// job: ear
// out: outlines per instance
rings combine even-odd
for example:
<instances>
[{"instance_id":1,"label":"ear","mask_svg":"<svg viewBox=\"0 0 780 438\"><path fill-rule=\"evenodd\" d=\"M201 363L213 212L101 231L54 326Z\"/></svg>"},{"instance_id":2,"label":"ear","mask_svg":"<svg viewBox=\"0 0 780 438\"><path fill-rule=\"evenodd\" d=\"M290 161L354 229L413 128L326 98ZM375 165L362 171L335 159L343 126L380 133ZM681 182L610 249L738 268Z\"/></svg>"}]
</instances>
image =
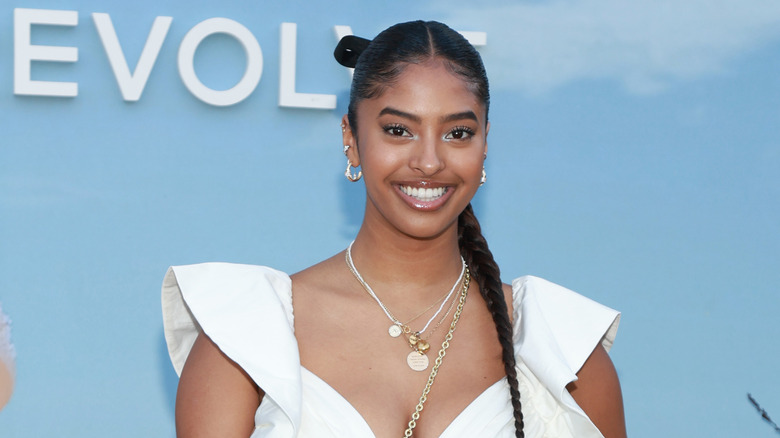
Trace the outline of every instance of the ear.
<instances>
[{"instance_id":1,"label":"ear","mask_svg":"<svg viewBox=\"0 0 780 438\"><path fill-rule=\"evenodd\" d=\"M489 120L486 124L485 133L485 141L483 153L484 153L484 157L486 158L488 150L488 145L487 138L490 128L490 123Z\"/></svg>"},{"instance_id":2,"label":"ear","mask_svg":"<svg viewBox=\"0 0 780 438\"><path fill-rule=\"evenodd\" d=\"M344 146L350 146L346 153L347 157L354 167L360 166L360 160L357 145L357 140L352 128L349 123L348 116L345 114L342 118L341 124L342 128L342 140Z\"/></svg>"}]
</instances>

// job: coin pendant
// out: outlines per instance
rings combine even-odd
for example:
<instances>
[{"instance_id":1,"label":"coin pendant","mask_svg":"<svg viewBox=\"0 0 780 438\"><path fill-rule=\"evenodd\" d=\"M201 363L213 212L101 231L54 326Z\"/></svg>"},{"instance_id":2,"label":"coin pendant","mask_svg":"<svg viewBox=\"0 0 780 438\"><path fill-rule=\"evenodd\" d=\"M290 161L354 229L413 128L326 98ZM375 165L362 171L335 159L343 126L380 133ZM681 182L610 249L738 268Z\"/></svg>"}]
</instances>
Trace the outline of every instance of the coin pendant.
<instances>
[{"instance_id":1,"label":"coin pendant","mask_svg":"<svg viewBox=\"0 0 780 438\"><path fill-rule=\"evenodd\" d=\"M395 338L401 335L402 331L402 330L399 326L394 324L395 325L390 326L388 330L389 335L394 338Z\"/></svg>"},{"instance_id":2,"label":"coin pendant","mask_svg":"<svg viewBox=\"0 0 780 438\"><path fill-rule=\"evenodd\" d=\"M415 371L423 371L427 369L429 365L429 360L427 356L416 351L411 351L407 357L407 363L410 368Z\"/></svg>"}]
</instances>

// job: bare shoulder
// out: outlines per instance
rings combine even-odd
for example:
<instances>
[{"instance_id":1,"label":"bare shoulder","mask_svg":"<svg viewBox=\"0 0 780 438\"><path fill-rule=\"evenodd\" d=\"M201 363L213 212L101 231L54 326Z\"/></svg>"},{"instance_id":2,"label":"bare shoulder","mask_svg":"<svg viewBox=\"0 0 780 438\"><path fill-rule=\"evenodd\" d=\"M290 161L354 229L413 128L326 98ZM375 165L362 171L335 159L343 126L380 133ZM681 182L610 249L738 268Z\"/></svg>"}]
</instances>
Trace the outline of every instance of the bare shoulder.
<instances>
[{"instance_id":1,"label":"bare shoulder","mask_svg":"<svg viewBox=\"0 0 780 438\"><path fill-rule=\"evenodd\" d=\"M337 268L344 263L344 254L341 252L325 260L296 273L290 276L293 282L294 289L301 289L305 291L310 285L314 284L323 285L339 279L338 277L342 271Z\"/></svg>"},{"instance_id":2,"label":"bare shoulder","mask_svg":"<svg viewBox=\"0 0 780 438\"><path fill-rule=\"evenodd\" d=\"M621 438L626 437L626 431L622 398L622 394L616 370L611 359L603 346L599 344L595 349L577 374L578 380L569 384L567 388L575 400L606 438Z\"/></svg>"},{"instance_id":3,"label":"bare shoulder","mask_svg":"<svg viewBox=\"0 0 780 438\"><path fill-rule=\"evenodd\" d=\"M310 351L305 348L311 339L317 339L320 332L319 327L327 326L335 316L334 302L341 299L345 298L345 285L352 279L348 277L349 273L344 267L344 253L342 252L301 271L291 275L293 305L295 316L295 333L301 352L302 361L309 360L308 354ZM323 308L331 309L331 312L322 312Z\"/></svg>"},{"instance_id":4,"label":"bare shoulder","mask_svg":"<svg viewBox=\"0 0 780 438\"><path fill-rule=\"evenodd\" d=\"M245 437L250 435L254 427L254 415L263 395L261 391L243 369L225 355L202 331L195 342L182 371L177 392L175 414L177 437L184 438L210 437L214 436L229 437Z\"/></svg>"}]
</instances>

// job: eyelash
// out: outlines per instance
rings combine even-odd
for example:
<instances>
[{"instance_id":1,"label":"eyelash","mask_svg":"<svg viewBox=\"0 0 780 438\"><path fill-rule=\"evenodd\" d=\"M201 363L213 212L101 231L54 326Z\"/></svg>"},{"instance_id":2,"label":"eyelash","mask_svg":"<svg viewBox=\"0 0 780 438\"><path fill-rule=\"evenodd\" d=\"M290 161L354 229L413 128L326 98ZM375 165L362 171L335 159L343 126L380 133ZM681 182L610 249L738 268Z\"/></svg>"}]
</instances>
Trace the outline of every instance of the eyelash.
<instances>
[{"instance_id":1,"label":"eyelash","mask_svg":"<svg viewBox=\"0 0 780 438\"><path fill-rule=\"evenodd\" d=\"M452 139L455 140L465 140L472 137L475 133L476 132L472 129L466 126L459 126L454 128L444 137L447 137L457 132L464 134L464 137L457 139Z\"/></svg>"},{"instance_id":2,"label":"eyelash","mask_svg":"<svg viewBox=\"0 0 780 438\"><path fill-rule=\"evenodd\" d=\"M396 137L403 137L407 135L398 135L392 132L395 130L402 130L405 134L409 134L410 137L411 135L406 127L400 124L388 124L383 127L383 129L388 135Z\"/></svg>"},{"instance_id":3,"label":"eyelash","mask_svg":"<svg viewBox=\"0 0 780 438\"><path fill-rule=\"evenodd\" d=\"M388 124L383 127L383 130L389 135L397 137L403 137L407 136L411 137L411 134L406 127L400 124ZM462 133L464 137L460 138L451 138L454 140L465 140L475 135L475 131L467 126L457 126L448 132L445 136L445 138L449 137L455 133ZM392 132L395 130L402 130L403 134L399 135Z\"/></svg>"}]
</instances>

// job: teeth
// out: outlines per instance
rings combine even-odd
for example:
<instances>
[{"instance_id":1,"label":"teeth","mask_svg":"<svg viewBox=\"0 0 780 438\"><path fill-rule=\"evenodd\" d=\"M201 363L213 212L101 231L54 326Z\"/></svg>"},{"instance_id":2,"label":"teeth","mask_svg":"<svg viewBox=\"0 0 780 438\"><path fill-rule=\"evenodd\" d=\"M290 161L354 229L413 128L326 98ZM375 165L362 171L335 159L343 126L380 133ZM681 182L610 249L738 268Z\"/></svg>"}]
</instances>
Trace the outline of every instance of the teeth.
<instances>
[{"instance_id":1,"label":"teeth","mask_svg":"<svg viewBox=\"0 0 780 438\"><path fill-rule=\"evenodd\" d=\"M439 198L448 190L444 187L432 188L420 188L408 186L401 186L402 192L419 200L425 202L429 202Z\"/></svg>"}]
</instances>

